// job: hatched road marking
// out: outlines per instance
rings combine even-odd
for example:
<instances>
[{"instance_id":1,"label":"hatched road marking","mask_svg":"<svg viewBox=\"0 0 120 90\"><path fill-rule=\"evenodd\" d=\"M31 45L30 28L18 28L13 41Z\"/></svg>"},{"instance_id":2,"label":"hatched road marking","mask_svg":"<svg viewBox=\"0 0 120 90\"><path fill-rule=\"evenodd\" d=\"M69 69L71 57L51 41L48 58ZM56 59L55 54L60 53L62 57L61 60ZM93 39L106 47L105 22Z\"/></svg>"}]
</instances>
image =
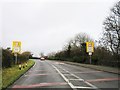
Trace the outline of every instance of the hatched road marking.
<instances>
[{"instance_id":1,"label":"hatched road marking","mask_svg":"<svg viewBox=\"0 0 120 90\"><path fill-rule=\"evenodd\" d=\"M70 81L71 79L66 78L66 76L60 72L60 71L56 66L52 65L55 70L56 68L56 70L63 78L73 90L77 90L77 88L81 88L92 89L98 89L98 88L90 83L79 77L72 73L70 73L70 72L66 70L61 68L63 70L67 72L69 72L69 74L67 75L71 74L69 75L76 77L78 79L73 79L74 81L78 80L76 81L82 81L89 86L91 87L79 86L74 86Z\"/></svg>"}]
</instances>

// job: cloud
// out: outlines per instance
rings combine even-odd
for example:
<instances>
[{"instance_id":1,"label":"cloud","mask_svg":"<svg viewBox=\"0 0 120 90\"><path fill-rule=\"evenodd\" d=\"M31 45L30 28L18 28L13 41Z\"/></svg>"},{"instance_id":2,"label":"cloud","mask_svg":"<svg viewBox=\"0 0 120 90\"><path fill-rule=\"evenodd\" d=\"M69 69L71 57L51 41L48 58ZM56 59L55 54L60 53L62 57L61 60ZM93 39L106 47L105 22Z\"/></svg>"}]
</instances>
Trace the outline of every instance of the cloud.
<instances>
[{"instance_id":1,"label":"cloud","mask_svg":"<svg viewBox=\"0 0 120 90\"><path fill-rule=\"evenodd\" d=\"M22 42L22 50L25 51L25 50L29 50L36 53L42 52L47 53L54 51L60 50L68 40L76 34L82 32L84 32L88 34L95 39L98 39L98 37L102 30L102 25L103 21L108 14L109 14L109 10L113 5L113 0L104 0L106 1L101 0L98 2L94 0L91 0L91 2L89 2L85 0L77 1L79 0L72 1L74 0L67 1L69 0L59 1L37 0L10 0L11 1L7 0L4 1L2 0L3 4L2 5L1 11L0 18L2 17L2 22L0 20L0 23L2 23L2 32L3 47L12 46L11 44L13 40L18 40Z\"/></svg>"}]
</instances>

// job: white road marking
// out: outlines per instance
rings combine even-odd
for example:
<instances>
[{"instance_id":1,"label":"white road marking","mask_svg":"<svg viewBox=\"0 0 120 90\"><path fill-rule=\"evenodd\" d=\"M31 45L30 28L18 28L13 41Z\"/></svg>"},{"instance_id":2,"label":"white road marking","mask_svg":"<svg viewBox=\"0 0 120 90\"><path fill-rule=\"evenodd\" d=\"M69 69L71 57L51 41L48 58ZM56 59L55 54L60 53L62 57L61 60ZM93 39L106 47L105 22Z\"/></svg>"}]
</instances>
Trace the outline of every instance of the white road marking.
<instances>
[{"instance_id":1,"label":"white road marking","mask_svg":"<svg viewBox=\"0 0 120 90\"><path fill-rule=\"evenodd\" d=\"M89 71L85 72L72 72L76 74L78 73L79 75L79 73L81 74L85 74L89 73L87 74L91 73L95 73L104 72L102 71Z\"/></svg>"},{"instance_id":2,"label":"white road marking","mask_svg":"<svg viewBox=\"0 0 120 90\"><path fill-rule=\"evenodd\" d=\"M26 73L30 73L28 72L33 70L32 69L36 66L36 61L35 63L31 69L29 70L24 74L23 74L25 77Z\"/></svg>"},{"instance_id":3,"label":"white road marking","mask_svg":"<svg viewBox=\"0 0 120 90\"><path fill-rule=\"evenodd\" d=\"M65 71L68 72L69 74L69 71Z\"/></svg>"},{"instance_id":4,"label":"white road marking","mask_svg":"<svg viewBox=\"0 0 120 90\"><path fill-rule=\"evenodd\" d=\"M73 76L77 78L77 79L81 79L82 78L80 78L74 74L70 74ZM82 79L82 80L83 80L84 79Z\"/></svg>"},{"instance_id":5,"label":"white road marking","mask_svg":"<svg viewBox=\"0 0 120 90\"><path fill-rule=\"evenodd\" d=\"M77 78L78 79L67 79L64 75L64 74L62 74L58 68L53 65L52 64L53 68L57 69L56 70L63 78L69 85L71 88L76 90L76 88L81 88L94 89L98 89L98 88L90 83L79 77L72 73L71 73L68 71L62 68L61 69L65 71L70 73L70 75L71 75ZM91 87L78 86L75 86L69 81L72 80L77 80L82 81L88 85ZM65 74L65 75L66 75L67 74ZM69 75L69 74L68 73L68 75Z\"/></svg>"},{"instance_id":6,"label":"white road marking","mask_svg":"<svg viewBox=\"0 0 120 90\"><path fill-rule=\"evenodd\" d=\"M56 62L53 64L64 64L66 63L60 62Z\"/></svg>"},{"instance_id":7,"label":"white road marking","mask_svg":"<svg viewBox=\"0 0 120 90\"><path fill-rule=\"evenodd\" d=\"M78 81L85 81L82 79L68 79L72 81L72 80L75 81L73 80Z\"/></svg>"},{"instance_id":8,"label":"white road marking","mask_svg":"<svg viewBox=\"0 0 120 90\"><path fill-rule=\"evenodd\" d=\"M58 68L53 65L52 64L53 67L63 78L73 90L77 90L78 89L74 88L73 84L69 82L69 81L58 69Z\"/></svg>"},{"instance_id":9,"label":"white road marking","mask_svg":"<svg viewBox=\"0 0 120 90\"><path fill-rule=\"evenodd\" d=\"M99 89L97 87L90 83L86 81L84 81L84 82L95 89Z\"/></svg>"},{"instance_id":10,"label":"white road marking","mask_svg":"<svg viewBox=\"0 0 120 90\"><path fill-rule=\"evenodd\" d=\"M77 88L75 88L75 86L71 83L69 83L70 86L73 90L77 90Z\"/></svg>"},{"instance_id":11,"label":"white road marking","mask_svg":"<svg viewBox=\"0 0 120 90\"><path fill-rule=\"evenodd\" d=\"M66 69L61 69L64 70Z\"/></svg>"},{"instance_id":12,"label":"white road marking","mask_svg":"<svg viewBox=\"0 0 120 90\"><path fill-rule=\"evenodd\" d=\"M70 73L66 74L65 72L64 76L71 76L71 74Z\"/></svg>"},{"instance_id":13,"label":"white road marking","mask_svg":"<svg viewBox=\"0 0 120 90\"><path fill-rule=\"evenodd\" d=\"M83 83L85 83L90 86L92 86L89 88L93 87L93 89L97 89L97 87L88 82L83 79L79 77L74 74L70 74L75 77L76 77L76 78L81 80L85 82ZM80 88L82 88L81 86Z\"/></svg>"},{"instance_id":14,"label":"white road marking","mask_svg":"<svg viewBox=\"0 0 120 90\"><path fill-rule=\"evenodd\" d=\"M85 89L92 89L94 88L88 87L78 86L74 86L74 88L78 88Z\"/></svg>"},{"instance_id":15,"label":"white road marking","mask_svg":"<svg viewBox=\"0 0 120 90\"><path fill-rule=\"evenodd\" d=\"M36 61L34 65L32 68L34 68L36 65Z\"/></svg>"}]
</instances>

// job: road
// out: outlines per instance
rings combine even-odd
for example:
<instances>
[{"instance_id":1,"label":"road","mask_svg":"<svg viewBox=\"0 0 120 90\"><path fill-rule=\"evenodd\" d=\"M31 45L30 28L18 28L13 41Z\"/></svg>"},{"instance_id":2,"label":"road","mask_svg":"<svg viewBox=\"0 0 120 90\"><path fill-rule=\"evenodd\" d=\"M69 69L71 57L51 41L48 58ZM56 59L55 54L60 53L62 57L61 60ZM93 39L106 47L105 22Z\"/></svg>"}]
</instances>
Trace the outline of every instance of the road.
<instances>
[{"instance_id":1,"label":"road","mask_svg":"<svg viewBox=\"0 0 120 90\"><path fill-rule=\"evenodd\" d=\"M14 84L9 87L13 89L20 88L42 88L40 89L47 88L51 88L56 90L56 88L68 90L76 89L74 90L93 89L97 89L99 90L105 88L103 89L108 89L115 90L113 89L119 90L116 88L120 87L118 86L118 82L120 79L117 74L110 73L87 68L73 65L66 64L62 62L54 61L44 60L46 61L35 60L35 65L15 82Z\"/></svg>"}]
</instances>

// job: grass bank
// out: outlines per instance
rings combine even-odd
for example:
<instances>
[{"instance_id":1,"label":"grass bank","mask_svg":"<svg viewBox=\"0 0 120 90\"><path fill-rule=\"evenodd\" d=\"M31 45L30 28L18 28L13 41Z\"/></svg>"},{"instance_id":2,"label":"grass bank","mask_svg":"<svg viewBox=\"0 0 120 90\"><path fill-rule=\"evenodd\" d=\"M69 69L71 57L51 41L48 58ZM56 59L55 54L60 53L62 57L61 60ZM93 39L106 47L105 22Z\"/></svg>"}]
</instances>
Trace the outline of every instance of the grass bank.
<instances>
[{"instance_id":1,"label":"grass bank","mask_svg":"<svg viewBox=\"0 0 120 90\"><path fill-rule=\"evenodd\" d=\"M33 60L29 60L27 63L27 67L23 68L20 70L18 65L15 65L10 68L6 68L2 70L2 89L5 88L6 88L10 85L15 81L22 75L30 68L34 65L35 62Z\"/></svg>"}]
</instances>

